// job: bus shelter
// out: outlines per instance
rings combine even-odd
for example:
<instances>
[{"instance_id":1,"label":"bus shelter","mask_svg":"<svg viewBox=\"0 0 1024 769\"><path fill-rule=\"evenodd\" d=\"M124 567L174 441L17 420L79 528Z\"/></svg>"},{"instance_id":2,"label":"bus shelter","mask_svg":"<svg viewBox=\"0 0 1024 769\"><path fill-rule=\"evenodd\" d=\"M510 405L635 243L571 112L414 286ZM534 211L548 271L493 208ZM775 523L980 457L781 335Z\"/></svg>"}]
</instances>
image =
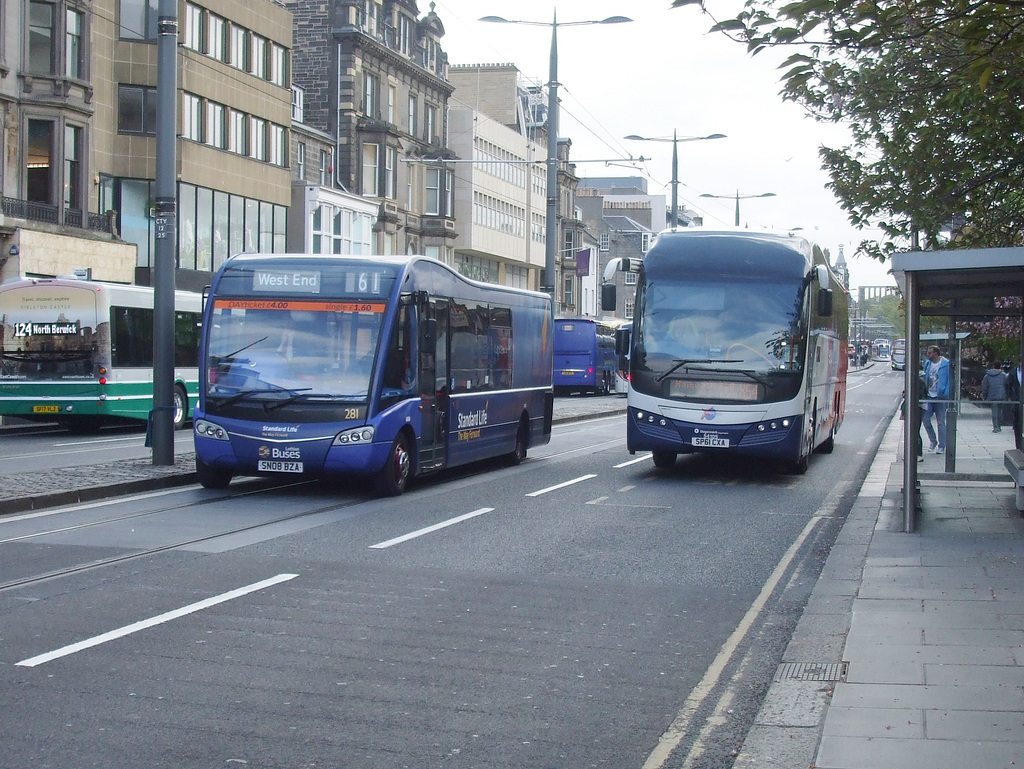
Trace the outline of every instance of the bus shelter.
<instances>
[{"instance_id":1,"label":"bus shelter","mask_svg":"<svg viewBox=\"0 0 1024 769\"><path fill-rule=\"evenodd\" d=\"M906 342L903 505L904 531L914 532L921 484L954 480L1007 480L1003 455L1021 447L1021 389L1016 387L1017 400L994 404L981 398L981 383L990 362L995 361L1019 383L1021 361L1024 356L1024 336L1020 325L1024 298L1024 247L900 253L892 257L892 271L903 295L906 309ZM926 350L931 345L937 346L950 361L950 393L946 403L947 453L918 464L922 438L920 415L919 379ZM991 425L996 416L992 406L1005 408L1009 423L1004 430Z\"/></svg>"}]
</instances>

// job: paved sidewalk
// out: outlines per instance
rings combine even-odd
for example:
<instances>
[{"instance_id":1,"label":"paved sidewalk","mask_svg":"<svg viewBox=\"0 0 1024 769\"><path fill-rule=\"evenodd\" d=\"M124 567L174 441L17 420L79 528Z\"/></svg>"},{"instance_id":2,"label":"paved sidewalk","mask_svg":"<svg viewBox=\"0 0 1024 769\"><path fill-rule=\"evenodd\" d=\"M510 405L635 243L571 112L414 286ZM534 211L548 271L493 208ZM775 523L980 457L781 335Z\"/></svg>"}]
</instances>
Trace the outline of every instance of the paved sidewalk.
<instances>
[{"instance_id":1,"label":"paved sidewalk","mask_svg":"<svg viewBox=\"0 0 1024 769\"><path fill-rule=\"evenodd\" d=\"M6 475L0 478L0 515L22 512L189 484L197 483L194 452L176 454L174 466L153 466L151 458L93 464L44 472L29 472ZM601 397L572 396L555 398L554 422L558 424L625 412L626 397L614 396Z\"/></svg>"},{"instance_id":2,"label":"paved sidewalk","mask_svg":"<svg viewBox=\"0 0 1024 769\"><path fill-rule=\"evenodd\" d=\"M956 474L940 480L944 455L926 455L921 465L921 507L916 533L903 533L902 492L902 421L892 420L855 504L829 556L759 714L735 766L780 769L1000 769L1024 765L1024 522L1015 507L1013 484L1002 470L1002 452L1012 446L1012 432L992 433L987 414L965 413L958 422Z\"/></svg>"}]
</instances>

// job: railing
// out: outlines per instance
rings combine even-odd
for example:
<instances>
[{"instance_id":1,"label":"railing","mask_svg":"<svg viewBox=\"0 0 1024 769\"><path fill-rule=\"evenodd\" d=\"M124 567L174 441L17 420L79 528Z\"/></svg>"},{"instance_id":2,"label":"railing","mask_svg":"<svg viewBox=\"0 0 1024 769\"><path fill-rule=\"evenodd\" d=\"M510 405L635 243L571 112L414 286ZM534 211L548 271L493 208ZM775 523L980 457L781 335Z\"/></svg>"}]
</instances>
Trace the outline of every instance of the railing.
<instances>
[{"instance_id":1,"label":"railing","mask_svg":"<svg viewBox=\"0 0 1024 769\"><path fill-rule=\"evenodd\" d=\"M56 205L27 201L22 199L4 197L0 199L0 208L4 215L31 221L43 222L110 233L112 232L112 217L106 215L90 213L85 214L79 209L64 208L62 213L61 208Z\"/></svg>"}]
</instances>

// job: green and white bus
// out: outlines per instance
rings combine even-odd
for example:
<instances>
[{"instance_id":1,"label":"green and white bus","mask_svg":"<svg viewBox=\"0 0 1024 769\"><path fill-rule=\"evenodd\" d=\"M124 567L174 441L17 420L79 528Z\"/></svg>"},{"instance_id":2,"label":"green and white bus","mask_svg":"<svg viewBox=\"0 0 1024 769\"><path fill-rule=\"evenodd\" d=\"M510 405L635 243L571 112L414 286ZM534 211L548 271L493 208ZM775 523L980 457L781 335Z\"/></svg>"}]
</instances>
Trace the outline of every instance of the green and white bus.
<instances>
[{"instance_id":1,"label":"green and white bus","mask_svg":"<svg viewBox=\"0 0 1024 769\"><path fill-rule=\"evenodd\" d=\"M107 423L147 419L153 407L153 288L147 287L62 278L20 278L0 285L0 415L35 421L56 422L74 431L92 431ZM189 417L198 395L198 347L203 297L197 293L175 292L175 345L174 426L179 429Z\"/></svg>"}]
</instances>

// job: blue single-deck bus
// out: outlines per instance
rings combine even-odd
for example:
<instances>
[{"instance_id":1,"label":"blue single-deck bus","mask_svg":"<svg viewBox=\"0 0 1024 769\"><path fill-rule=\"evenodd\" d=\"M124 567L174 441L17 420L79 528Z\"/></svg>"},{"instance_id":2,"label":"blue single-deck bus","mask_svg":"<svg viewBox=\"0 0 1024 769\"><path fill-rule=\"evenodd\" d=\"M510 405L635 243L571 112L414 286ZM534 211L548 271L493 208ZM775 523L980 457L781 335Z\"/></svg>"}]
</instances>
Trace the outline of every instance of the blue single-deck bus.
<instances>
[{"instance_id":1,"label":"blue single-deck bus","mask_svg":"<svg viewBox=\"0 0 1024 769\"><path fill-rule=\"evenodd\" d=\"M230 258L215 275L205 313L201 352L201 391L194 426L198 478L206 488L224 488L235 475L373 476L379 494L401 495L411 477L503 454L515 463L524 459L528 448L549 442L553 408L551 303L548 295L471 281L437 261L426 257L361 257L247 254Z\"/></svg>"},{"instance_id":2,"label":"blue single-deck bus","mask_svg":"<svg viewBox=\"0 0 1024 769\"><path fill-rule=\"evenodd\" d=\"M781 460L794 472L805 472L812 451L830 452L844 415L847 366L848 297L820 249L799 236L745 231L697 229L671 229L661 233L642 260L613 260L611 268L639 271L630 353L631 377L628 395L627 447L630 452L651 451L657 467L671 467L679 453L718 452ZM602 304L615 297L604 286Z\"/></svg>"},{"instance_id":3,"label":"blue single-deck bus","mask_svg":"<svg viewBox=\"0 0 1024 769\"><path fill-rule=\"evenodd\" d=\"M588 392L607 394L614 389L617 366L617 357L615 351L615 330L613 326L593 318L556 318L555 322L553 382L556 394L567 394L573 392Z\"/></svg>"}]
</instances>

